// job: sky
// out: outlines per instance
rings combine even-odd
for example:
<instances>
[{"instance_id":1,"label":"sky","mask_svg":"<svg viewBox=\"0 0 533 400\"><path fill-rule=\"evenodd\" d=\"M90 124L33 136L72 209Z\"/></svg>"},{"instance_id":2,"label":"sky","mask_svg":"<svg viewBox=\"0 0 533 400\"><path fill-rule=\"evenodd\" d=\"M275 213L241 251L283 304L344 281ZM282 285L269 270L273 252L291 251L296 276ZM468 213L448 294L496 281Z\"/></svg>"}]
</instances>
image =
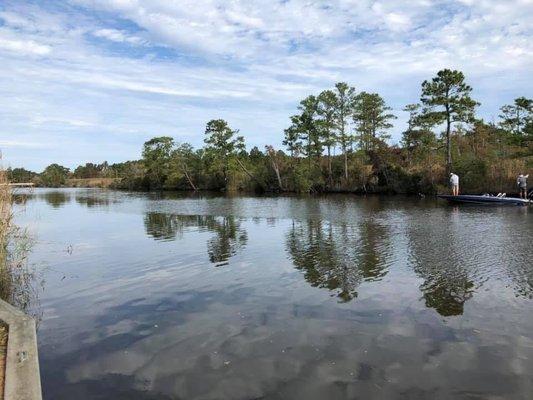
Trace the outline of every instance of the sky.
<instances>
[{"instance_id":1,"label":"sky","mask_svg":"<svg viewBox=\"0 0 533 400\"><path fill-rule=\"evenodd\" d=\"M140 158L143 142L154 136L173 136L177 142L188 142L199 148L203 143L205 125L210 119L223 118L245 137L248 147L281 146L283 133L300 100L344 81L362 90L380 93L398 117L392 130L391 143L399 142L407 117L401 108L419 100L421 81L432 78L441 68L460 69L473 89L473 97L481 103L477 114L489 121L497 121L500 107L520 96L532 97L533 49L533 0L408 0L348 0L326 1L294 0L84 0L42 1L0 0L0 145L4 165L41 171L48 164L56 162L71 168L87 162L116 162Z\"/></svg>"}]
</instances>

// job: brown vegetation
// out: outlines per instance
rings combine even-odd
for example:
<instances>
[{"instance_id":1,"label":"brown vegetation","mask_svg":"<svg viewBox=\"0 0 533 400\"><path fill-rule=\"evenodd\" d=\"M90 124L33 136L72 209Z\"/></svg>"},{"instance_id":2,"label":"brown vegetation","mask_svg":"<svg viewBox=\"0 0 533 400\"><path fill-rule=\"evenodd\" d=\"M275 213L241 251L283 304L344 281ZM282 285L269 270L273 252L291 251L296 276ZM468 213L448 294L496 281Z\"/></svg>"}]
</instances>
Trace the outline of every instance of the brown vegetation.
<instances>
[{"instance_id":1,"label":"brown vegetation","mask_svg":"<svg viewBox=\"0 0 533 400\"><path fill-rule=\"evenodd\" d=\"M27 258L32 245L32 241L25 229L18 227L14 222L14 217L13 206L15 197L18 205L24 202L24 196L13 196L13 190L9 184L6 171L0 166L0 282L0 299L5 301L26 312L34 305L37 298L37 294L35 290L35 272L28 265Z\"/></svg>"},{"instance_id":2,"label":"brown vegetation","mask_svg":"<svg viewBox=\"0 0 533 400\"><path fill-rule=\"evenodd\" d=\"M87 188L107 188L111 187L118 182L121 178L71 178L66 180L65 185L66 187Z\"/></svg>"}]
</instances>

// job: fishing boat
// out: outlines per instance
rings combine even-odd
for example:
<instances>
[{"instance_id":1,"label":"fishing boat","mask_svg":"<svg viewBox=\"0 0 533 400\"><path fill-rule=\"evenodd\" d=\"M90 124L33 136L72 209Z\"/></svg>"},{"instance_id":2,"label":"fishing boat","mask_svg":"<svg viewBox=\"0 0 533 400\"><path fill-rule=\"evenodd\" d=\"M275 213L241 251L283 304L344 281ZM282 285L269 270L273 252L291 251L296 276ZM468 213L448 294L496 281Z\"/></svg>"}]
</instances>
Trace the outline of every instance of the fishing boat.
<instances>
[{"instance_id":1,"label":"fishing boat","mask_svg":"<svg viewBox=\"0 0 533 400\"><path fill-rule=\"evenodd\" d=\"M531 200L522 199L520 198L497 196L489 195L456 195L458 196L450 195L437 195L437 197L446 200L451 203L479 204L486 205L527 205L532 204Z\"/></svg>"}]
</instances>

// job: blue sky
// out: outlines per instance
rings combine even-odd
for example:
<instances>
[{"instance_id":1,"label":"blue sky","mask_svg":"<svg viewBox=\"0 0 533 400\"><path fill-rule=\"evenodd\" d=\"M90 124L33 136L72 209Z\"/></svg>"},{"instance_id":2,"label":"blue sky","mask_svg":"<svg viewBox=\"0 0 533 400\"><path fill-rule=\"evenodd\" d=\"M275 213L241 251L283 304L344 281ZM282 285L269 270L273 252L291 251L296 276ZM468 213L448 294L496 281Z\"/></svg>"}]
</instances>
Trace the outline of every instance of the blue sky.
<instances>
[{"instance_id":1,"label":"blue sky","mask_svg":"<svg viewBox=\"0 0 533 400\"><path fill-rule=\"evenodd\" d=\"M179 141L202 146L205 122L216 117L225 119L245 136L248 146L281 145L283 131L301 98L333 86L336 81L346 81L360 90L380 92L397 116L391 142L398 142L407 117L401 110L405 104L419 101L420 83L444 67L463 70L474 90L473 96L482 103L478 113L488 121L497 120L498 108L518 96L532 97L533 48L532 41L533 0L381 1L354 0L320 1L298 0L272 1L178 0L84 0L46 1L0 0L0 144L5 164L13 167L22 166L39 171L54 161L70 167L87 162L115 162L139 158L143 142L154 136L169 135Z\"/></svg>"}]
</instances>

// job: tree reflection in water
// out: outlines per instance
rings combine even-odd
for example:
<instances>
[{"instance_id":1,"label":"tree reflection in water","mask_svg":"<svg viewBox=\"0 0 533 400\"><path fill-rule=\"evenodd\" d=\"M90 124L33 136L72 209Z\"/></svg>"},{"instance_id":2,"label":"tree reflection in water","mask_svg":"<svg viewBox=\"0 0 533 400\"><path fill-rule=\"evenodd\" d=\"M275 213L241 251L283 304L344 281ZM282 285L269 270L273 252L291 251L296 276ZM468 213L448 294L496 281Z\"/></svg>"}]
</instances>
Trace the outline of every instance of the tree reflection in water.
<instances>
[{"instance_id":1,"label":"tree reflection in water","mask_svg":"<svg viewBox=\"0 0 533 400\"><path fill-rule=\"evenodd\" d=\"M318 220L309 220L305 222L298 222L294 221L286 239L286 248L296 268L304 272L305 279L313 286L328 289L335 292L337 297L343 302L348 302L357 297L357 289L361 282L379 280L388 273L388 259L390 246L388 229L371 219L367 219L356 225L340 224L340 225Z\"/></svg>"},{"instance_id":2,"label":"tree reflection in water","mask_svg":"<svg viewBox=\"0 0 533 400\"><path fill-rule=\"evenodd\" d=\"M40 195L46 202L49 205L53 208L57 209L61 207L66 203L71 201L71 197L70 193L68 193L61 191L52 191L46 192Z\"/></svg>"},{"instance_id":3,"label":"tree reflection in water","mask_svg":"<svg viewBox=\"0 0 533 400\"><path fill-rule=\"evenodd\" d=\"M457 233L452 232L453 224L443 224L440 228L417 222L409 225L408 231L410 258L410 262L416 274L421 277L424 281L420 287L427 307L435 309L439 314L446 317L462 315L464 311L464 303L473 296L475 285L469 276L475 271L468 271L475 266L468 266L469 252L467 242L459 238Z\"/></svg>"},{"instance_id":4,"label":"tree reflection in water","mask_svg":"<svg viewBox=\"0 0 533 400\"><path fill-rule=\"evenodd\" d=\"M81 195L76 194L75 199L76 203L86 206L89 208L107 206L109 206L112 202L110 199L104 196L98 196L87 194L79 194Z\"/></svg>"},{"instance_id":5,"label":"tree reflection in water","mask_svg":"<svg viewBox=\"0 0 533 400\"><path fill-rule=\"evenodd\" d=\"M207 241L207 253L210 261L217 266L227 265L230 258L246 245L248 239L246 230L242 228L240 219L232 216L205 216L197 215L193 216L151 212L146 214L144 220L145 227L147 234L157 240L173 240L177 237L182 237L185 229L192 227L203 229L215 234L212 238Z\"/></svg>"},{"instance_id":6,"label":"tree reflection in water","mask_svg":"<svg viewBox=\"0 0 533 400\"><path fill-rule=\"evenodd\" d=\"M441 316L449 316L462 315L464 310L464 303L473 296L474 283L470 281L466 275L459 275L449 274L446 270L438 274L438 270L434 270L426 277L426 281L422 284L420 288L424 294L425 303L427 307L435 309ZM421 273L425 274L429 271L426 270Z\"/></svg>"}]
</instances>

